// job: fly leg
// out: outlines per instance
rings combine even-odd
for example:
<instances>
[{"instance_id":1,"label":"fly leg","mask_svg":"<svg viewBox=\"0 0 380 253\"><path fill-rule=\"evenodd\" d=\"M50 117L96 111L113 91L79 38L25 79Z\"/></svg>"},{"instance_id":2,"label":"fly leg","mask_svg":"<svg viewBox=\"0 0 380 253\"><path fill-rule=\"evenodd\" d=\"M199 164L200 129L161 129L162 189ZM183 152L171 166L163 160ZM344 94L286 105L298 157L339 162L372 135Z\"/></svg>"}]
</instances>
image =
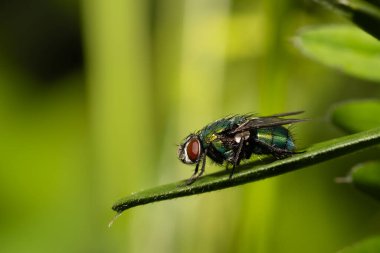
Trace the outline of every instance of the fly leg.
<instances>
[{"instance_id":1,"label":"fly leg","mask_svg":"<svg viewBox=\"0 0 380 253\"><path fill-rule=\"evenodd\" d=\"M195 181L197 177L195 176L197 175L200 162L201 161L198 161L195 168L194 172L190 178L186 181L186 185L190 185L191 184Z\"/></svg>"},{"instance_id":2,"label":"fly leg","mask_svg":"<svg viewBox=\"0 0 380 253\"><path fill-rule=\"evenodd\" d=\"M197 178L201 176L202 176L202 175L204 172L205 171L206 157L207 150L206 149L203 155L203 159L202 166L200 172L201 173L199 173Z\"/></svg>"},{"instance_id":3,"label":"fly leg","mask_svg":"<svg viewBox=\"0 0 380 253\"><path fill-rule=\"evenodd\" d=\"M234 173L236 165L239 165L241 159L240 154L241 156L241 151L244 144L244 142L243 138L242 138L239 144L239 146L235 156L233 160L233 165L232 169L230 173L229 179L231 179Z\"/></svg>"},{"instance_id":4,"label":"fly leg","mask_svg":"<svg viewBox=\"0 0 380 253\"><path fill-rule=\"evenodd\" d=\"M301 153L303 152L297 152L288 150L275 147L270 145L266 143L261 141L257 141L260 145L266 148L270 153L273 156L277 159L282 159L290 156L294 154Z\"/></svg>"},{"instance_id":5,"label":"fly leg","mask_svg":"<svg viewBox=\"0 0 380 253\"><path fill-rule=\"evenodd\" d=\"M197 162L195 170L192 176L187 180L186 185L190 185L196 181L196 179L200 177L204 172L205 171L206 157L207 150L205 150L205 151L202 155L200 160ZM199 165L202 161L202 166L199 173L198 172Z\"/></svg>"}]
</instances>

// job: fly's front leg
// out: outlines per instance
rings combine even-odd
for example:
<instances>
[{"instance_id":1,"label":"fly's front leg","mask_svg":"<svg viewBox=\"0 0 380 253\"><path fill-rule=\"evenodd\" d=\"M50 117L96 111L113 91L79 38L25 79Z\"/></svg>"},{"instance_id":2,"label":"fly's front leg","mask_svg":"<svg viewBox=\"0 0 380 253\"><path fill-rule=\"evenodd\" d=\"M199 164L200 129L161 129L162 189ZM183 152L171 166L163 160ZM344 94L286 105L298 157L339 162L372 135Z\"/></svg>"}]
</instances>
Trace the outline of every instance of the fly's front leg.
<instances>
[{"instance_id":1,"label":"fly's front leg","mask_svg":"<svg viewBox=\"0 0 380 253\"><path fill-rule=\"evenodd\" d=\"M197 178L201 176L202 176L203 172L204 174L205 169L206 159L207 149L206 149L203 155L203 160L201 169L199 174Z\"/></svg>"},{"instance_id":2,"label":"fly's front leg","mask_svg":"<svg viewBox=\"0 0 380 253\"><path fill-rule=\"evenodd\" d=\"M192 176L187 180L186 185L190 185L196 181L196 179L200 177L204 172L205 171L206 157L207 150L205 150L205 151L202 155L198 162L197 162L195 170ZM202 161L202 166L200 171L198 175L198 172L199 164L201 163Z\"/></svg>"},{"instance_id":3,"label":"fly's front leg","mask_svg":"<svg viewBox=\"0 0 380 253\"><path fill-rule=\"evenodd\" d=\"M196 179L196 175L197 175L200 162L201 161L198 161L195 168L194 172L190 178L186 181L186 185L189 185L193 183Z\"/></svg>"}]
</instances>

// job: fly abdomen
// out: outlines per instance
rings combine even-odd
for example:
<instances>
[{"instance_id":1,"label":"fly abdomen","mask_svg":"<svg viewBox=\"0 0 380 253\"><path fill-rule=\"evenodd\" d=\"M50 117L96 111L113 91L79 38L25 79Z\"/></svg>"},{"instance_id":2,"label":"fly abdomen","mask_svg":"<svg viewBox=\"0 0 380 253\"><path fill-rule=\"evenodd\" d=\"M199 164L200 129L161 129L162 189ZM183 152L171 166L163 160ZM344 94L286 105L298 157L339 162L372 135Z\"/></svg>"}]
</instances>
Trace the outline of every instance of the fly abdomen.
<instances>
[{"instance_id":1,"label":"fly abdomen","mask_svg":"<svg viewBox=\"0 0 380 253\"><path fill-rule=\"evenodd\" d=\"M280 126L276 127L268 128L263 128L257 129L257 140L262 143L266 144L269 146L288 151L294 151L295 147L293 140L287 128Z\"/></svg>"}]
</instances>

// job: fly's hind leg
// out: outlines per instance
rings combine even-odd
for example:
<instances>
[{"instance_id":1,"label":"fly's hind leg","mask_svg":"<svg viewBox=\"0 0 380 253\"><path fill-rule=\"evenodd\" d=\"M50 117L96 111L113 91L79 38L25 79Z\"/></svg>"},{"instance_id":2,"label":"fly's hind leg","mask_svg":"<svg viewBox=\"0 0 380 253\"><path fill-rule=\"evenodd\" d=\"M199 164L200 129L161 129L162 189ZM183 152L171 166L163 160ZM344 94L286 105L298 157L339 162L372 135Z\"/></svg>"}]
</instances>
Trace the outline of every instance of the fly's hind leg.
<instances>
[{"instance_id":1,"label":"fly's hind leg","mask_svg":"<svg viewBox=\"0 0 380 253\"><path fill-rule=\"evenodd\" d=\"M301 153L303 152L297 152L288 150L275 147L270 145L266 143L261 141L257 141L259 144L267 149L271 155L272 155L277 159L283 159L290 156L294 154Z\"/></svg>"}]
</instances>

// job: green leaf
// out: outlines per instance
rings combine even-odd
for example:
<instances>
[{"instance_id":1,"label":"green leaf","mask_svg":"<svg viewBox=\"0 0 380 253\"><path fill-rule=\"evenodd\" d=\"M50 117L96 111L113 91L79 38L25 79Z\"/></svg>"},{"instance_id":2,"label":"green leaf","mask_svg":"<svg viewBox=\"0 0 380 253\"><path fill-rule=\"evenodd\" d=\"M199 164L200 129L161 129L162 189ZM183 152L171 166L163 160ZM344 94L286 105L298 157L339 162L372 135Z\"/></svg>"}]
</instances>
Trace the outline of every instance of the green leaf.
<instances>
[{"instance_id":1,"label":"green leaf","mask_svg":"<svg viewBox=\"0 0 380 253\"><path fill-rule=\"evenodd\" d=\"M189 186L182 186L186 181L181 181L161 186L135 193L117 202L112 209L119 213L132 207L158 201L204 193L231 187L275 176L302 168L344 155L380 143L380 128L376 128L368 131L346 136L316 144L308 148L304 152L282 160L277 160L269 164L259 165L251 163L241 166L231 179L229 179L229 172L223 171L207 175L200 178L193 184Z\"/></svg>"},{"instance_id":2,"label":"green leaf","mask_svg":"<svg viewBox=\"0 0 380 253\"><path fill-rule=\"evenodd\" d=\"M378 127L380 127L380 104L380 100L364 100L360 101L353 101L336 106L333 111L332 118L333 123L348 132L359 132ZM346 178L338 179L338 181L347 182L351 182L360 190L380 200L380 162L367 162L357 165Z\"/></svg>"},{"instance_id":3,"label":"green leaf","mask_svg":"<svg viewBox=\"0 0 380 253\"><path fill-rule=\"evenodd\" d=\"M372 161L361 164L357 165L353 170L351 174L352 182L355 187L364 192L370 195L380 201L380 161Z\"/></svg>"},{"instance_id":4,"label":"green leaf","mask_svg":"<svg viewBox=\"0 0 380 253\"><path fill-rule=\"evenodd\" d=\"M368 238L344 249L339 251L339 253L376 253L380 252L380 236L375 236L377 237Z\"/></svg>"},{"instance_id":5,"label":"green leaf","mask_svg":"<svg viewBox=\"0 0 380 253\"><path fill-rule=\"evenodd\" d=\"M339 105L334 108L331 116L333 123L344 130L350 133L353 133L371 129L373 128L380 127L380 100L358 100L345 103Z\"/></svg>"},{"instance_id":6,"label":"green leaf","mask_svg":"<svg viewBox=\"0 0 380 253\"><path fill-rule=\"evenodd\" d=\"M345 16L362 29L376 38L380 40L380 5L380 1L376 0L367 0L369 1L361 0L315 0L318 2L332 8L337 10Z\"/></svg>"},{"instance_id":7,"label":"green leaf","mask_svg":"<svg viewBox=\"0 0 380 253\"><path fill-rule=\"evenodd\" d=\"M379 69L380 63L380 42L359 29L352 26L334 25L336 26L327 26L305 30L298 35L295 40L295 45L307 56L331 67L336 68L348 74L364 79L376 81L380 81L380 73Z\"/></svg>"}]
</instances>

